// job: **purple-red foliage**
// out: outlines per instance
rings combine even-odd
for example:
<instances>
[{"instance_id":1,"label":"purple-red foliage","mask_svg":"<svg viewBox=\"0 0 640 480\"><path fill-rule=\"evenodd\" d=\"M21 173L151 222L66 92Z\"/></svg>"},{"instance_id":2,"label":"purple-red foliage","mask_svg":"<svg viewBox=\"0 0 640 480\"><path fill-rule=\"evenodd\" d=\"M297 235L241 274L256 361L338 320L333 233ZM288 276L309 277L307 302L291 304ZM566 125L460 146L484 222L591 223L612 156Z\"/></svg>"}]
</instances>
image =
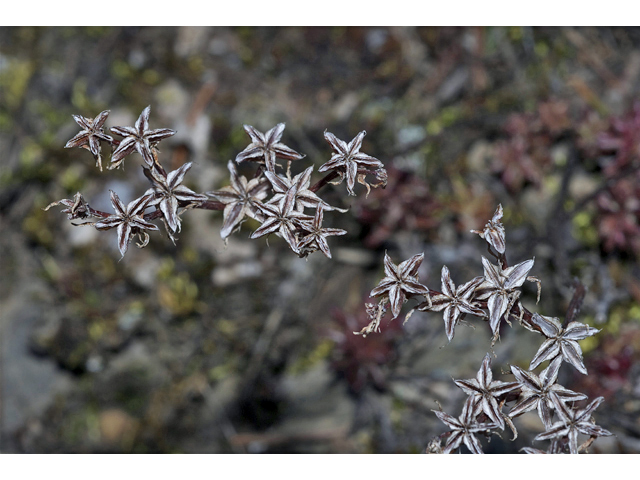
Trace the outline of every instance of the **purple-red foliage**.
<instances>
[{"instance_id":1,"label":"purple-red foliage","mask_svg":"<svg viewBox=\"0 0 640 480\"><path fill-rule=\"evenodd\" d=\"M603 242L603 246L607 251L618 250L640 253L640 102L636 102L631 111L624 116L612 118L608 129L597 136L597 143L602 153L606 155L603 160L602 169L605 179L611 184L595 199L598 210L598 232Z\"/></svg>"},{"instance_id":2,"label":"purple-red foliage","mask_svg":"<svg viewBox=\"0 0 640 480\"><path fill-rule=\"evenodd\" d=\"M606 153L613 153L613 158L610 158L603 170L606 176L610 177L614 175L624 168L631 165L640 166L640 102L636 102L630 112L623 116L619 117L615 117L610 120L610 125L608 130L598 135L597 142L601 150Z\"/></svg>"},{"instance_id":3,"label":"purple-red foliage","mask_svg":"<svg viewBox=\"0 0 640 480\"><path fill-rule=\"evenodd\" d=\"M640 253L640 179L637 173L634 177L617 181L614 185L597 196L596 203L598 210L598 233L603 242L604 249L608 251L619 250Z\"/></svg>"},{"instance_id":4,"label":"purple-red foliage","mask_svg":"<svg viewBox=\"0 0 640 480\"><path fill-rule=\"evenodd\" d=\"M370 321L365 312L360 310L354 315L345 312L341 309L335 308L332 313L334 327L329 333L329 337L336 342L331 359L331 367L342 377L347 381L350 389L353 393L360 393L367 385L371 385L380 390L384 389L386 384L386 369L397 356L396 343L402 330L402 324L397 321L392 322L380 332L366 338L354 334Z\"/></svg>"},{"instance_id":5,"label":"purple-red foliage","mask_svg":"<svg viewBox=\"0 0 640 480\"><path fill-rule=\"evenodd\" d=\"M536 113L512 114L507 120L503 128L507 138L498 142L496 146L496 156L492 166L494 172L500 174L501 180L512 193L518 193L527 182L539 187L544 174L548 171L552 164L550 149L553 143L570 125L568 114L568 105L561 101L550 101L540 104Z\"/></svg>"},{"instance_id":6,"label":"purple-red foliage","mask_svg":"<svg viewBox=\"0 0 640 480\"><path fill-rule=\"evenodd\" d=\"M638 349L640 345L640 329L634 327L624 335L607 336L602 339L598 349L590 354L586 361L587 368L590 374L586 376L580 376L572 387L586 394L591 398L598 396L602 396L609 399L625 391L630 391L638 380L632 377L632 366L640 360Z\"/></svg>"},{"instance_id":7,"label":"purple-red foliage","mask_svg":"<svg viewBox=\"0 0 640 480\"><path fill-rule=\"evenodd\" d=\"M371 227L364 239L364 243L367 248L378 248L393 234L400 230L426 232L438 226L439 222L438 214L441 208L440 204L431 192L427 183L414 174L390 166L387 170L388 178L386 188L372 191L366 202L362 202L356 212L357 217L360 222Z\"/></svg>"}]
</instances>

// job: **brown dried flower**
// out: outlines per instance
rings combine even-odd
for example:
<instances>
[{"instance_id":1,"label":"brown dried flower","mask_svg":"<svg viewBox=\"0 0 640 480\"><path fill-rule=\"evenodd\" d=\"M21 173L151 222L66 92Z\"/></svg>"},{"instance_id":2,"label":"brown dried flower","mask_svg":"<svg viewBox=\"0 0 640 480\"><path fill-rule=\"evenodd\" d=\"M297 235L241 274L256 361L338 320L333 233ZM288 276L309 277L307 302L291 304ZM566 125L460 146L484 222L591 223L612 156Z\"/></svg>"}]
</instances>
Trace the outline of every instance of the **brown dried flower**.
<instances>
[{"instance_id":1,"label":"brown dried flower","mask_svg":"<svg viewBox=\"0 0 640 480\"><path fill-rule=\"evenodd\" d=\"M330 228L322 228L324 209L323 204L318 202L314 218L312 222L301 222L302 234L297 246L299 256L305 257L318 249L323 252L326 257L331 258L331 254L329 248L326 238L328 236L344 235L348 232L342 229Z\"/></svg>"},{"instance_id":2,"label":"brown dried flower","mask_svg":"<svg viewBox=\"0 0 640 480\"><path fill-rule=\"evenodd\" d=\"M167 174L162 170L155 168L149 169L145 169L145 174L151 181L153 185L152 189L146 193L155 193L155 198L150 202L148 206L158 205L163 214L165 220L171 233L179 232L181 229L181 221L177 211L180 202L191 204L197 204L203 202L208 198L204 195L198 194L181 184L187 171L191 168L192 163L190 162Z\"/></svg>"},{"instance_id":3,"label":"brown dried flower","mask_svg":"<svg viewBox=\"0 0 640 480\"><path fill-rule=\"evenodd\" d=\"M230 172L230 177L231 185L224 187L216 191L208 192L206 194L214 197L225 205L223 216L223 225L220 234L223 239L227 239L231 233L239 227L245 216L258 220L263 219L256 205L267 196L268 184L267 180L263 177L254 178L248 182L245 176L239 176L235 165L233 161L229 160L227 165Z\"/></svg>"},{"instance_id":4,"label":"brown dried flower","mask_svg":"<svg viewBox=\"0 0 640 480\"><path fill-rule=\"evenodd\" d=\"M296 188L291 188L285 196L281 199L277 205L256 203L256 205L265 218L262 224L257 230L253 232L250 238L255 239L275 232L284 238L295 253L298 253L298 241L296 237L295 232L300 228L301 222L313 221L313 217L294 210Z\"/></svg>"},{"instance_id":5,"label":"brown dried flower","mask_svg":"<svg viewBox=\"0 0 640 480\"><path fill-rule=\"evenodd\" d=\"M141 237L141 242L137 245L141 248L148 244L149 236L145 230L159 230L156 225L143 219L143 214L144 210L152 199L153 195L147 194L137 199L132 201L125 207L115 192L110 191L111 201L115 211L115 214L94 223L95 228L99 230L108 230L117 227L118 241L118 245L120 252L123 258L128 248L132 235L137 234Z\"/></svg>"},{"instance_id":6,"label":"brown dried flower","mask_svg":"<svg viewBox=\"0 0 640 480\"><path fill-rule=\"evenodd\" d=\"M443 453L447 454L459 447L463 442L472 453L477 454L483 454L481 444L474 434L480 432L485 432L497 427L492 423L477 423L475 418L481 409L480 405L476 404L472 398L468 398L463 407L462 413L458 419L442 411L433 410L437 417L452 430L444 448Z\"/></svg>"},{"instance_id":7,"label":"brown dried flower","mask_svg":"<svg viewBox=\"0 0 640 480\"><path fill-rule=\"evenodd\" d=\"M455 285L451 279L448 267L443 266L441 273L442 293L431 296L429 301L423 303L418 306L416 310L423 311L440 311L444 310L444 319L446 335L449 341L453 340L455 326L462 317L466 314L472 314L478 316L485 316L485 312L479 307L473 304L472 300L476 287L482 283L484 279L483 277L477 277L470 281L457 287Z\"/></svg>"},{"instance_id":8,"label":"brown dried flower","mask_svg":"<svg viewBox=\"0 0 640 480\"><path fill-rule=\"evenodd\" d=\"M371 297L383 296L388 297L391 304L393 318L396 318L399 314L407 295L423 295L428 297L429 293L429 289L418 281L417 272L424 258L424 254L415 255L396 266L385 251L384 266L386 277L381 280L378 286L373 289L370 293Z\"/></svg>"},{"instance_id":9,"label":"brown dried flower","mask_svg":"<svg viewBox=\"0 0 640 480\"><path fill-rule=\"evenodd\" d=\"M68 213L68 220L79 219L84 219L93 216L92 211L88 204L80 192L77 192L72 200L68 199L64 199L50 204L43 211L47 211L52 207L61 204L65 205L67 208L61 211L61 213Z\"/></svg>"},{"instance_id":10,"label":"brown dried flower","mask_svg":"<svg viewBox=\"0 0 640 480\"><path fill-rule=\"evenodd\" d=\"M611 432L595 424L591 416L597 407L604 401L604 397L598 397L582 409L571 409L554 394L554 404L561 420L553 424L553 426L542 433L536 436L534 440L543 440L557 438L568 437L570 450L571 454L577 454L580 450L577 443L578 433L582 433L591 437L606 436L612 436Z\"/></svg>"},{"instance_id":11,"label":"brown dried flower","mask_svg":"<svg viewBox=\"0 0 640 480\"><path fill-rule=\"evenodd\" d=\"M309 190L311 174L313 171L313 165L301 173L297 175L292 179L269 171L264 171L265 175L271 184L275 193L273 197L266 203L278 203L287 193L291 188L295 188L295 209L301 213L305 207L314 208L320 204L324 210L337 210L343 213L348 210L334 207L325 202L313 192Z\"/></svg>"},{"instance_id":12,"label":"brown dried flower","mask_svg":"<svg viewBox=\"0 0 640 480\"><path fill-rule=\"evenodd\" d=\"M514 266L503 269L492 264L483 256L482 259L485 280L478 288L478 290L487 290L478 296L478 300L487 300L487 304L489 311L489 318L490 326L494 336L497 336L501 318L512 309L511 308L519 298L521 292L517 289L522 286L525 280L534 263L534 259L528 260Z\"/></svg>"},{"instance_id":13,"label":"brown dried flower","mask_svg":"<svg viewBox=\"0 0 640 480\"><path fill-rule=\"evenodd\" d=\"M96 161L96 165L102 172L101 151L100 139L111 143L114 139L110 136L105 134L103 126L110 112L108 109L99 114L93 119L77 115L73 115L75 122L84 129L67 142L64 148L69 148L80 147L91 151Z\"/></svg>"},{"instance_id":14,"label":"brown dried flower","mask_svg":"<svg viewBox=\"0 0 640 480\"><path fill-rule=\"evenodd\" d=\"M577 341L582 340L599 332L600 330L578 322L571 322L564 328L557 318L544 316L534 313L532 319L532 323L538 326L547 338L531 361L530 370L534 369L544 361L553 359L559 355L567 362L574 366L577 370L586 375L587 371L582 359L582 353L581 348Z\"/></svg>"},{"instance_id":15,"label":"brown dried flower","mask_svg":"<svg viewBox=\"0 0 640 480\"><path fill-rule=\"evenodd\" d=\"M469 395L475 406L479 406L494 424L504 430L505 425L500 406L496 398L519 387L518 382L506 382L493 380L491 368L491 356L487 353L479 370L475 379L463 380L454 380L454 383Z\"/></svg>"},{"instance_id":16,"label":"brown dried flower","mask_svg":"<svg viewBox=\"0 0 640 480\"><path fill-rule=\"evenodd\" d=\"M510 409L509 417L513 418L533 409L537 409L539 416L543 423L546 429L551 428L552 412L554 408L551 396L553 394L557 396L563 401L576 401L586 399L586 395L572 391L556 383L560 366L562 362L561 357L556 357L547 368L542 371L539 376L533 372L524 370L516 366L511 366L511 370L521 387L522 391L519 402Z\"/></svg>"},{"instance_id":17,"label":"brown dried flower","mask_svg":"<svg viewBox=\"0 0 640 480\"><path fill-rule=\"evenodd\" d=\"M115 169L120 165L126 156L136 151L141 155L148 166L152 167L154 163L154 153L156 145L162 140L174 135L176 131L166 128L149 130L149 124L150 106L147 106L142 112L136 122L134 127L125 127L117 126L110 129L115 134L125 137L113 153L109 169Z\"/></svg>"},{"instance_id":18,"label":"brown dried flower","mask_svg":"<svg viewBox=\"0 0 640 480\"><path fill-rule=\"evenodd\" d=\"M276 158L282 158L290 161L302 159L306 156L299 153L280 142L285 127L285 123L280 123L263 134L250 125L244 125L244 129L250 137L252 141L244 150L237 155L235 160L239 164L246 160L253 160L257 159L265 164L268 171L275 172Z\"/></svg>"},{"instance_id":19,"label":"brown dried flower","mask_svg":"<svg viewBox=\"0 0 640 480\"><path fill-rule=\"evenodd\" d=\"M505 230L500 219L503 217L503 210L501 204L499 204L491 220L487 223L482 231L475 230L471 230L472 233L477 233L480 237L484 239L500 254L504 254L506 246L505 241Z\"/></svg>"},{"instance_id":20,"label":"brown dried flower","mask_svg":"<svg viewBox=\"0 0 640 480\"><path fill-rule=\"evenodd\" d=\"M343 180L346 176L348 194L355 196L353 189L357 178L362 184L367 185L364 181L358 174L358 169L361 168L374 170L383 169L384 165L377 159L359 151L367 131L360 132L349 144L336 138L334 134L325 131L324 135L325 139L331 146L334 151L330 160L321 166L318 170L320 172L331 170L336 170L341 176Z\"/></svg>"}]
</instances>

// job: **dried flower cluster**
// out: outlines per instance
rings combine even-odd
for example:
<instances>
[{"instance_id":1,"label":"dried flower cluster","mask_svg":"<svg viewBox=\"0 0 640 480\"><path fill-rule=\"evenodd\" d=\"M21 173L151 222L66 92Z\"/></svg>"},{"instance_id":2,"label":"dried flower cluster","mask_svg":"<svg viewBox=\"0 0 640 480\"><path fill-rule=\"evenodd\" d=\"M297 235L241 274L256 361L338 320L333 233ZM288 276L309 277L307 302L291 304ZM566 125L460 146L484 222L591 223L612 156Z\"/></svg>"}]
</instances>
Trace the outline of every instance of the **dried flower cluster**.
<instances>
[{"instance_id":1,"label":"dried flower cluster","mask_svg":"<svg viewBox=\"0 0 640 480\"><path fill-rule=\"evenodd\" d=\"M65 148L79 147L88 150L93 154L97 167L102 171L102 142L109 144L112 151L108 169L118 168L130 154L136 152L143 158L143 172L152 185L143 195L125 206L115 192L111 191L111 202L115 213L104 212L92 209L79 191L72 199L65 199L49 204L45 210L57 205L65 205L69 220L87 220L81 226L92 226L99 230L117 229L119 252L124 256L132 239L137 235L139 248L149 243L149 231L160 230L153 220L162 219L167 234L172 241L181 229L181 214L193 208L223 211L223 224L220 235L226 241L231 234L239 229L246 217L259 221L262 225L250 235L253 239L273 234L282 237L296 254L303 258L318 250L331 259L327 237L347 234L346 230L323 227L324 211L338 211L343 213L347 210L331 206L319 197L316 192L328 183L339 184L346 178L348 195L355 195L354 188L356 180L367 188L385 186L386 171L379 160L360 151L366 132L362 131L348 144L325 131L324 137L335 153L317 171L329 173L311 187L312 166L292 177L291 162L306 157L280 142L286 125L282 122L263 134L250 125L243 126L252 142L229 163L230 185L212 192L196 193L182 184L193 163L186 163L174 171L167 173L158 160L158 144L177 133L169 128L149 129L150 106L142 111L133 127L111 127L110 132L123 138L119 141L106 134L104 126L109 114L107 109L94 118L72 116L82 130L66 143ZM251 180L238 174L237 163L253 162L258 166ZM284 167L277 160L287 160L285 172L277 172ZM376 180L373 184L366 181L367 175L373 175Z\"/></svg>"},{"instance_id":2,"label":"dried flower cluster","mask_svg":"<svg viewBox=\"0 0 640 480\"><path fill-rule=\"evenodd\" d=\"M118 140L104 132L109 110L91 118L74 115L74 120L83 129L66 144L66 148L78 147L91 151L98 168L102 171L103 143L109 144L111 153L107 169L117 169L134 151L142 157L144 174L150 182L150 188L141 196L125 205L116 192L111 191L112 213L93 209L79 192L72 198L51 203L45 210L60 204L70 220L83 220L78 226L91 226L99 230L116 229L120 254L124 256L132 239L137 236L139 248L146 246L150 239L149 232L160 230L154 221L161 220L171 241L181 230L182 214L192 208L223 211L223 223L220 234L225 241L240 228L247 217L262 224L249 236L254 239L274 234L282 238L297 256L305 257L318 250L331 259L328 237L347 234L345 230L323 226L325 211L347 212L329 204L316 194L324 185L346 183L347 193L354 196L356 181L369 189L386 185L387 171L379 160L360 151L366 133L362 131L348 143L325 131L324 136L333 152L329 160L318 168L325 176L312 186L313 165L293 176L291 172L292 163L306 157L281 142L285 126L282 122L265 133L245 124L251 143L227 164L230 175L230 185L206 193L197 193L182 184L192 164L187 163L168 173L158 160L158 144L177 133L167 128L149 130L150 107L146 107L132 127L112 127L109 132L122 138ZM595 423L591 415L604 399L600 396L582 408L576 403L587 399L586 395L569 390L557 383L560 366L565 361L583 374L587 374L578 341L596 334L598 330L573 320L575 306L564 321L529 311L519 300L525 281L536 283L538 301L541 289L541 280L529 274L534 267L534 258L509 266L506 255L505 229L502 223L503 211L500 204L484 229L474 232L484 239L496 263L482 256L483 274L456 286L446 265L442 267L440 292L420 283L418 271L425 254L419 254L397 264L385 252L384 263L385 276L369 295L379 302L365 304L369 324L356 334L365 335L380 331L380 323L389 310L396 319L409 299L416 298L418 302L405 316L405 321L415 312L442 312L448 342L453 340L456 326L469 315L487 321L493 335L492 347L499 338L501 323L517 321L529 331L543 335L545 339L527 369L511 365L512 381L493 379L490 353L486 355L475 378L453 381L468 397L458 418L439 410L435 414L451 430L430 441L429 452L451 453L463 444L473 453L483 453L479 435L488 437L508 426L517 438L514 419L526 412L536 409L545 430L534 440L552 440L547 452L525 447L527 453L578 453L586 450L597 437L612 434ZM378 378L379 356L366 355L360 361L371 364L369 370L357 369L343 357L339 363L356 390L364 377ZM565 123L551 121L564 118L564 109L540 111L541 121L549 131L562 131ZM246 162L256 164L254 176L239 175L238 165ZM547 360L548 364L539 374L533 371ZM579 434L590 437L581 444L578 440Z\"/></svg>"},{"instance_id":3,"label":"dried flower cluster","mask_svg":"<svg viewBox=\"0 0 640 480\"><path fill-rule=\"evenodd\" d=\"M558 319L531 312L520 303L521 288L526 280L537 283L539 301L541 282L528 274L534 266L534 258L512 266L507 266L505 232L502 222L503 210L499 204L493 217L481 231L473 231L487 241L490 253L497 259L497 265L482 256L483 274L457 287L452 280L447 266L443 266L441 274L441 291L431 289L420 283L417 272L425 254L416 255L396 266L386 253L384 260L385 276L369 295L380 299L378 304L367 304L366 309L370 323L356 334L366 335L380 330L380 323L387 310L392 311L392 319L399 317L403 305L409 298L417 297L419 302L405 317L405 322L416 310L424 312L443 312L446 335L449 341L453 340L456 325L468 315L487 321L493 334L493 344L498 340L501 323L516 320L528 330L543 335L545 339L526 370L515 365L510 367L515 381L494 380L491 368L491 356L488 352L475 379L454 381L468 396L460 416L456 418L440 410L434 412L451 430L431 441L428 448L429 452L450 453L463 444L473 453L483 453L478 434L489 435L508 426L517 438L517 431L512 419L536 408L545 431L536 436L534 440L553 440L548 452L527 448L527 453L579 453L586 450L597 437L612 435L609 431L596 425L591 415L605 398L598 397L582 409L574 403L587 399L586 395L569 390L557 383L558 372L563 362L569 363L581 373L587 375L578 341L596 334L599 330L567 318L563 324ZM548 366L538 374L533 371L545 361L549 361ZM578 433L590 437L579 445ZM511 408L505 412L505 406L513 402Z\"/></svg>"}]
</instances>

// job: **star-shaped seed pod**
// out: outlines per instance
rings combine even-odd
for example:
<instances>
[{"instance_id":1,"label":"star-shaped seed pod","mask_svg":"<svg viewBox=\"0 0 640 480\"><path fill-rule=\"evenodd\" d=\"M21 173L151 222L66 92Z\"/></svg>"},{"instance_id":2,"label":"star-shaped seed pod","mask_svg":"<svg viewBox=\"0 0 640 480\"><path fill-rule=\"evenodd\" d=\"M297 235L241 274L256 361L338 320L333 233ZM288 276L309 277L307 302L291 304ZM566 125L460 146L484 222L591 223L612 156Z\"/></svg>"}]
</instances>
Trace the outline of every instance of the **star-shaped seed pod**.
<instances>
[{"instance_id":1,"label":"star-shaped seed pod","mask_svg":"<svg viewBox=\"0 0 640 480\"><path fill-rule=\"evenodd\" d=\"M96 165L102 172L101 149L100 140L106 141L110 143L113 142L113 138L105 134L103 126L110 112L108 109L99 114L93 119L77 115L73 115L75 122L83 129L71 139L66 144L64 148L71 148L78 147L90 150L96 161Z\"/></svg>"},{"instance_id":2,"label":"star-shaped seed pod","mask_svg":"<svg viewBox=\"0 0 640 480\"><path fill-rule=\"evenodd\" d=\"M485 291L477 296L479 300L487 300L487 304L489 311L489 321L492 332L497 337L499 327L501 318L508 312L518 299L520 295L519 289L527 278L527 276L534 264L534 259L528 260L514 266L503 269L492 264L483 256L482 260L484 271L484 281L477 289Z\"/></svg>"},{"instance_id":3,"label":"star-shaped seed pod","mask_svg":"<svg viewBox=\"0 0 640 480\"><path fill-rule=\"evenodd\" d=\"M578 322L570 322L565 329L557 318L544 316L534 313L532 319L532 323L539 327L547 338L531 361L530 370L532 370L546 360L551 360L560 355L563 360L574 366L577 370L586 375L587 370L583 362L581 348L577 340L582 340L599 332L600 330Z\"/></svg>"},{"instance_id":4,"label":"star-shaped seed pod","mask_svg":"<svg viewBox=\"0 0 640 480\"><path fill-rule=\"evenodd\" d=\"M492 423L478 423L475 419L476 415L481 411L480 406L475 403L472 398L468 398L463 407L463 411L458 419L442 411L433 410L440 420L452 430L444 448L443 453L447 454L458 448L463 442L472 453L477 454L483 454L482 447L479 441L474 434L480 432L485 432L497 427Z\"/></svg>"},{"instance_id":5,"label":"star-shaped seed pod","mask_svg":"<svg viewBox=\"0 0 640 480\"><path fill-rule=\"evenodd\" d=\"M326 238L328 236L344 235L348 232L342 229L330 228L322 228L323 216L325 210L322 204L318 203L316 209L315 216L312 222L304 222L300 224L302 230L301 237L297 245L298 253L301 257L305 257L311 253L319 249L327 258L331 258L331 254L329 248Z\"/></svg>"},{"instance_id":6,"label":"star-shaped seed pod","mask_svg":"<svg viewBox=\"0 0 640 480\"><path fill-rule=\"evenodd\" d=\"M394 319L399 315L403 304L407 296L420 295L429 296L429 289L418 281L417 272L424 258L424 253L416 255L396 266L385 251L384 266L386 277L381 280L378 286L373 289L370 293L371 297L383 296L388 297L390 302L393 316Z\"/></svg>"},{"instance_id":7,"label":"star-shaped seed pod","mask_svg":"<svg viewBox=\"0 0 640 480\"><path fill-rule=\"evenodd\" d=\"M269 171L264 171L265 175L273 187L274 195L267 203L278 203L281 199L292 188L296 188L295 199L295 210L302 212L305 207L314 208L320 204L324 210L336 210L344 213L348 210L330 206L309 189L311 174L313 171L313 165L301 173L297 175L292 179Z\"/></svg>"},{"instance_id":8,"label":"star-shaped seed pod","mask_svg":"<svg viewBox=\"0 0 640 480\"><path fill-rule=\"evenodd\" d=\"M479 370L475 379L463 380L454 380L454 383L470 396L474 404L480 406L481 410L488 416L495 425L504 430L505 424L500 407L496 398L519 387L518 382L506 382L493 380L491 368L491 356L487 353Z\"/></svg>"},{"instance_id":9,"label":"star-shaped seed pod","mask_svg":"<svg viewBox=\"0 0 640 480\"><path fill-rule=\"evenodd\" d=\"M453 339L455 326L462 317L466 314L470 314L478 316L485 316L484 311L480 308L472 303L472 299L476 289L483 281L484 277L477 277L466 283L458 286L457 288L451 279L449 270L447 266L443 266L441 274L442 293L431 296L429 301L423 303L418 306L416 310L423 311L434 311L438 312L444 310L444 321L446 334L449 342Z\"/></svg>"},{"instance_id":10,"label":"star-shaped seed pod","mask_svg":"<svg viewBox=\"0 0 640 480\"><path fill-rule=\"evenodd\" d=\"M61 213L67 213L69 220L80 219L84 219L90 217L95 216L92 212L92 210L80 192L77 192L72 199L64 199L50 204L42 210L47 211L52 207L61 204L68 208L62 210Z\"/></svg>"},{"instance_id":11,"label":"star-shaped seed pod","mask_svg":"<svg viewBox=\"0 0 640 480\"><path fill-rule=\"evenodd\" d=\"M196 205L208 199L205 195L198 194L181 184L185 175L192 166L192 161L184 164L179 168L167 174L162 170L156 168L148 169L144 168L144 172L153 185L151 191L155 194L155 198L150 202L149 206L158 205L162 212L167 225L171 233L179 232L181 229L181 221L177 211L180 201L189 205Z\"/></svg>"},{"instance_id":12,"label":"star-shaped seed pod","mask_svg":"<svg viewBox=\"0 0 640 480\"><path fill-rule=\"evenodd\" d=\"M267 191L269 188L269 183L265 177L260 177L247 181L246 177L238 174L237 169L233 161L229 160L227 165L230 173L230 185L216 191L206 192L206 194L215 198L225 205L223 216L223 224L220 234L222 238L226 240L235 230L239 228L242 221L247 216L256 220L262 221L263 217L256 205L267 196Z\"/></svg>"},{"instance_id":13,"label":"star-shaped seed pod","mask_svg":"<svg viewBox=\"0 0 640 480\"><path fill-rule=\"evenodd\" d=\"M260 210L264 217L263 223L257 230L253 232L250 238L255 239L272 233L276 233L283 237L295 253L298 253L298 240L296 237L296 233L300 228L301 223L312 221L313 217L294 210L295 198L295 188L291 188L288 192L280 201L277 205L256 203L256 207Z\"/></svg>"},{"instance_id":14,"label":"star-shaped seed pod","mask_svg":"<svg viewBox=\"0 0 640 480\"><path fill-rule=\"evenodd\" d=\"M477 233L480 237L484 239L500 254L504 254L506 246L505 241L505 230L501 220L503 216L503 209L501 204L499 204L491 220L487 223L482 231L475 230L471 230L472 233Z\"/></svg>"},{"instance_id":15,"label":"star-shaped seed pod","mask_svg":"<svg viewBox=\"0 0 640 480\"><path fill-rule=\"evenodd\" d=\"M151 168L155 162L154 155L156 145L162 140L174 135L176 131L166 128L149 130L149 124L150 106L147 106L141 113L136 122L134 127L125 127L117 126L110 129L115 134L125 137L117 148L113 153L109 169L115 169L122 163L126 156L136 151L142 156L146 164Z\"/></svg>"},{"instance_id":16,"label":"star-shaped seed pod","mask_svg":"<svg viewBox=\"0 0 640 480\"><path fill-rule=\"evenodd\" d=\"M144 238L138 246L141 248L147 245L149 240L149 234L144 230L159 230L156 225L143 219L143 214L145 209L153 198L153 194L147 194L137 199L132 201L125 207L115 192L110 191L111 202L116 213L108 217L93 224L97 230L108 230L117 227L118 241L118 247L123 258L132 236L136 234Z\"/></svg>"},{"instance_id":17,"label":"star-shaped seed pod","mask_svg":"<svg viewBox=\"0 0 640 480\"><path fill-rule=\"evenodd\" d=\"M322 172L334 170L340 174L342 178L346 177L348 194L355 196L353 189L356 181L359 177L358 172L359 168L370 170L374 170L383 169L384 166L380 160L359 151L367 131L361 131L351 142L347 143L339 139L332 133L325 131L324 138L330 145L334 151L330 160L321 166L317 171ZM361 183L366 184L362 180Z\"/></svg>"},{"instance_id":18,"label":"star-shaped seed pod","mask_svg":"<svg viewBox=\"0 0 640 480\"><path fill-rule=\"evenodd\" d=\"M538 414L546 429L551 428L552 412L554 408L551 395L555 395L562 401L575 401L587 399L586 395L572 391L556 383L562 359L558 356L552 361L548 367L541 372L539 376L533 372L524 370L516 366L511 366L511 370L521 387L521 393L519 402L510 409L509 418L514 418L526 412L537 408Z\"/></svg>"},{"instance_id":19,"label":"star-shaped seed pod","mask_svg":"<svg viewBox=\"0 0 640 480\"><path fill-rule=\"evenodd\" d=\"M276 159L279 158L291 161L301 159L306 157L280 142L285 127L285 123L280 123L263 134L252 126L248 125L244 125L244 129L250 137L252 141L244 150L237 155L235 160L239 164L246 160L257 160L264 163L268 171L275 172L276 163Z\"/></svg>"},{"instance_id":20,"label":"star-shaped seed pod","mask_svg":"<svg viewBox=\"0 0 640 480\"><path fill-rule=\"evenodd\" d=\"M553 426L535 437L534 440L544 440L556 438L568 437L570 450L571 454L577 454L581 449L577 444L578 432L592 437L607 436L613 435L609 431L595 424L591 417L596 408L604 401L604 397L598 397L582 409L574 409L570 408L563 402L558 399L557 396L553 396L555 408L561 419L561 420L553 424Z\"/></svg>"}]
</instances>

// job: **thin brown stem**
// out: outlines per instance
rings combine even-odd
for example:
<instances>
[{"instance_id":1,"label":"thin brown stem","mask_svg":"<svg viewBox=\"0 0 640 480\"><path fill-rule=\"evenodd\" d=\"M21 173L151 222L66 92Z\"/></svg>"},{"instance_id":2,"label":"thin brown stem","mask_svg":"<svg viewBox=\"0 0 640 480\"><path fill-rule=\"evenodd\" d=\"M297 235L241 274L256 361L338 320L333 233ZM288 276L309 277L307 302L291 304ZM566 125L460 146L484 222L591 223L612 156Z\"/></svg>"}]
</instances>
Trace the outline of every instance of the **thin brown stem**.
<instances>
[{"instance_id":1,"label":"thin brown stem","mask_svg":"<svg viewBox=\"0 0 640 480\"><path fill-rule=\"evenodd\" d=\"M565 318L563 322L563 328L566 328L567 325L574 320L580 311L586 292L585 286L577 279L575 279L574 282L575 289L572 298L568 307L567 312Z\"/></svg>"},{"instance_id":2,"label":"thin brown stem","mask_svg":"<svg viewBox=\"0 0 640 480\"><path fill-rule=\"evenodd\" d=\"M338 172L334 170L321 179L315 184L309 188L310 191L315 193L316 192L339 176Z\"/></svg>"},{"instance_id":3,"label":"thin brown stem","mask_svg":"<svg viewBox=\"0 0 640 480\"><path fill-rule=\"evenodd\" d=\"M223 203L218 201L209 200L207 200L192 208L208 210L216 210L220 211L224 210L225 206L227 206Z\"/></svg>"}]
</instances>

